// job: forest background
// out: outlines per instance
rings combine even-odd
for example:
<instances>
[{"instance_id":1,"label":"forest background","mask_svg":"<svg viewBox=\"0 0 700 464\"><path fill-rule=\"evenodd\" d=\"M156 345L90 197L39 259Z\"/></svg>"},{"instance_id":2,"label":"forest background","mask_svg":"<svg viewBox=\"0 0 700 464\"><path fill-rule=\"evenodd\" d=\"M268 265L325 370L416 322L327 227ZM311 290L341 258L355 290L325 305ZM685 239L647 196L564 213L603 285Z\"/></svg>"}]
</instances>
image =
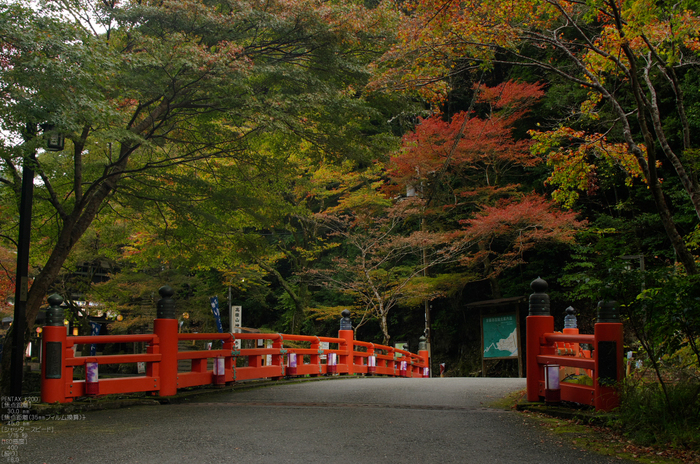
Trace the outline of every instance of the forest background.
<instances>
[{"instance_id":1,"label":"forest background","mask_svg":"<svg viewBox=\"0 0 700 464\"><path fill-rule=\"evenodd\" d=\"M678 427L696 429L700 408L700 311L697 264L700 208L697 174L700 146L699 4L693 0L671 4L641 0L570 2L561 0L360 2L183 0L144 2L62 0L33 2L4 1L0 13L0 124L0 311L12 315L22 171L29 165L35 172L27 308L27 343L48 294L58 292L66 300L70 322L84 334L98 318L112 334L148 330L160 285L172 285L186 330L216 331L208 298L218 294L223 306L242 305L244 327L277 332L335 335L341 309L350 308L358 339L388 343L405 340L414 349L429 320L433 371L444 362L450 375L515 375L518 366L500 361L482 373L478 301L528 296L530 283L539 276L549 283L552 311L561 329L565 307L575 307L581 331L591 332L599 299L619 300L630 347L643 363L636 380L650 389L630 389L647 414L656 403L688 420ZM47 151L46 140L65 136L64 148ZM698 446L697 436L679 439L684 446ZM9 367L8 349L3 351L3 374ZM645 440L664 440L655 429Z\"/></svg>"}]
</instances>

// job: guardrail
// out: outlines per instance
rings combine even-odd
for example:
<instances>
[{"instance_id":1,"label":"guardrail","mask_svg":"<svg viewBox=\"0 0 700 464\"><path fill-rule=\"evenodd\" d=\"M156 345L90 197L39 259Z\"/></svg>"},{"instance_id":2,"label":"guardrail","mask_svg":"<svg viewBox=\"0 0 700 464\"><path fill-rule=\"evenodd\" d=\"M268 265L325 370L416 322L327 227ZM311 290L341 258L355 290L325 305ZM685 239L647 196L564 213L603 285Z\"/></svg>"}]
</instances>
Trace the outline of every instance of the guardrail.
<instances>
[{"instance_id":1,"label":"guardrail","mask_svg":"<svg viewBox=\"0 0 700 464\"><path fill-rule=\"evenodd\" d=\"M598 306L598 320L594 327L594 334L579 334L577 328L564 328L562 333L554 333L554 319L549 313L549 297L545 292L548 283L538 278L530 284L534 292L530 297L530 311L526 321L527 379L527 401L540 401L551 402L568 401L593 406L596 410L609 411L619 406L618 383L623 379L623 329L615 302L600 302ZM590 378L591 385L572 382L583 378ZM590 345L591 350L581 349L582 344Z\"/></svg>"},{"instance_id":2,"label":"guardrail","mask_svg":"<svg viewBox=\"0 0 700 464\"><path fill-rule=\"evenodd\" d=\"M429 377L428 353L423 341L417 354L387 346L354 340L354 332L350 324L349 311L344 311L338 337L323 337L285 334L178 333L172 289L166 286L161 288L153 334L131 335L68 336L63 320L62 299L59 295L50 295L47 323L42 332L41 401L48 403L67 403L78 397L139 392L151 392L160 396L173 396L182 388L205 385L221 385L243 380L300 376L343 375L361 374L406 377ZM81 344L126 343L131 342L147 342L146 353L123 355L77 356L75 348ZM99 378L100 364L146 363L146 374L119 378ZM221 349L179 351L179 341L221 341ZM272 342L272 347L235 349L235 340L248 340ZM178 361L190 360L190 371L178 372ZM84 366L85 379L74 379L74 368ZM284 343L308 344L308 348L292 347ZM329 343L330 349L321 349L321 342Z\"/></svg>"}]
</instances>

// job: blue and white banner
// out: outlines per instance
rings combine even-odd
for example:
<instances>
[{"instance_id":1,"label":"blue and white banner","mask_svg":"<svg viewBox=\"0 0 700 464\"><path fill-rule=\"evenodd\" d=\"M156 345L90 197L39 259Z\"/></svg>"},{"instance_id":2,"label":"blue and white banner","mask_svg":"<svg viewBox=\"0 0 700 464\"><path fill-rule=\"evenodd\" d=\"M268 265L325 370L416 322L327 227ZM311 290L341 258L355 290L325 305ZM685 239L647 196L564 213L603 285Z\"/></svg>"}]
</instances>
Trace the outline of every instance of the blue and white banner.
<instances>
[{"instance_id":1,"label":"blue and white banner","mask_svg":"<svg viewBox=\"0 0 700 464\"><path fill-rule=\"evenodd\" d=\"M219 297L215 296L210 298L211 305L215 320L216 321L217 329L219 333L223 333L223 329L220 314L219 307L218 298Z\"/></svg>"},{"instance_id":2,"label":"blue and white banner","mask_svg":"<svg viewBox=\"0 0 700 464\"><path fill-rule=\"evenodd\" d=\"M90 322L91 330L91 336L95 336L99 335L101 328L101 324L96 322ZM90 355L95 357L96 353L96 344L91 344L90 347Z\"/></svg>"}]
</instances>

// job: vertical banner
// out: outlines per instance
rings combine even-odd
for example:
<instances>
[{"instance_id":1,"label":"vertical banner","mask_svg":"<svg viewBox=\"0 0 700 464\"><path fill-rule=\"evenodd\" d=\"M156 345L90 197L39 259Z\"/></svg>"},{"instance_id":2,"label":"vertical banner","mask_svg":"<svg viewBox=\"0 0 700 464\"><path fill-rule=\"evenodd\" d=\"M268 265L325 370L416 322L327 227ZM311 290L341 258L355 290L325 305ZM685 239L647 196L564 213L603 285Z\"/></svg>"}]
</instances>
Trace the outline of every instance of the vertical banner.
<instances>
[{"instance_id":1,"label":"vertical banner","mask_svg":"<svg viewBox=\"0 0 700 464\"><path fill-rule=\"evenodd\" d=\"M220 313L219 308L218 298L219 297L215 296L210 298L211 306L212 310L216 323L217 329L219 333L223 333L223 329L221 321Z\"/></svg>"},{"instance_id":2,"label":"vertical banner","mask_svg":"<svg viewBox=\"0 0 700 464\"><path fill-rule=\"evenodd\" d=\"M223 329L221 321L220 313L219 309L218 296L210 297L210 301L212 310L216 324L217 330L219 333L223 333ZM220 344L217 341L217 349L223 345L223 341L221 341ZM212 349L212 343L208 343L208 349Z\"/></svg>"},{"instance_id":3,"label":"vertical banner","mask_svg":"<svg viewBox=\"0 0 700 464\"><path fill-rule=\"evenodd\" d=\"M101 324L96 322L90 322L91 332L91 336L95 336L99 335L101 327ZM95 356L96 354L96 344L91 344L90 347L90 356Z\"/></svg>"},{"instance_id":4,"label":"vertical banner","mask_svg":"<svg viewBox=\"0 0 700 464\"><path fill-rule=\"evenodd\" d=\"M230 315L231 333L241 333L242 310L242 306L231 306ZM241 340L237 339L235 341L235 346L237 350L241 350Z\"/></svg>"}]
</instances>

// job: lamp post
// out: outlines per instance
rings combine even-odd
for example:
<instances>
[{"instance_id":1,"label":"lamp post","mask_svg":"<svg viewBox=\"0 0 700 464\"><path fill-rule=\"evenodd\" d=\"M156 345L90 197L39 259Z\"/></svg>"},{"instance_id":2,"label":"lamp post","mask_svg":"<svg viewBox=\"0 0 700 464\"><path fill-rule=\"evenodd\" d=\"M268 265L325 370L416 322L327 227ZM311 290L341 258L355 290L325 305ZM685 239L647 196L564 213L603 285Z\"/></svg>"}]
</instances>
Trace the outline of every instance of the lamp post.
<instances>
[{"instance_id":1,"label":"lamp post","mask_svg":"<svg viewBox=\"0 0 700 464\"><path fill-rule=\"evenodd\" d=\"M29 251L33 190L34 171L33 166L35 159L35 155L33 151L23 163L19 218L19 234L17 246L17 258L15 288L15 298L13 330L14 335L12 348L10 376L10 396L20 397L22 392L23 363L24 349L24 339L26 328L26 308L28 289L28 277Z\"/></svg>"},{"instance_id":2,"label":"lamp post","mask_svg":"<svg viewBox=\"0 0 700 464\"><path fill-rule=\"evenodd\" d=\"M15 284L15 299L13 329L13 340L10 371L10 395L18 397L22 395L23 362L24 350L24 340L26 328L26 310L29 278L28 274L32 208L35 156L35 152L32 148L31 153L24 159L22 173L22 181L20 197L19 222L19 235L17 245L17 260ZM61 151L64 146L64 139L60 134L54 133L49 135L46 149L50 151ZM36 125L27 124L25 138L26 142L36 135ZM49 131L53 128L46 125L43 126L45 131Z\"/></svg>"}]
</instances>

